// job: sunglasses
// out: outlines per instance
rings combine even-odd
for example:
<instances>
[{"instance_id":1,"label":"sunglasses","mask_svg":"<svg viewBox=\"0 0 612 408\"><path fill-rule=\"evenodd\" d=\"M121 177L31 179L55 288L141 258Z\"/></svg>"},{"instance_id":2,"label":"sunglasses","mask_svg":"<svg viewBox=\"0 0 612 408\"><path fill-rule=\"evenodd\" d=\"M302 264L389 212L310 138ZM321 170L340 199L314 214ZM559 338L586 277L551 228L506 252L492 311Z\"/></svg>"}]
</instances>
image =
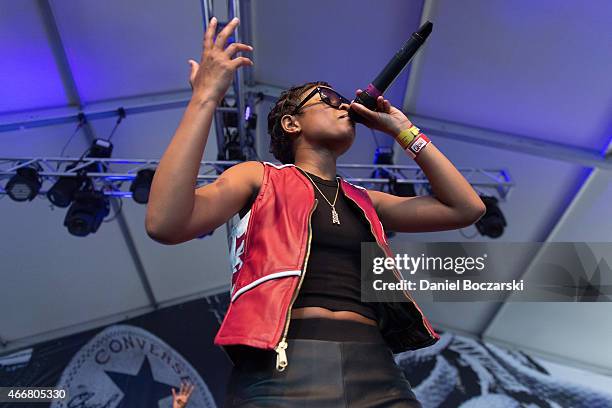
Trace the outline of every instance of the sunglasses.
<instances>
[{"instance_id":1,"label":"sunglasses","mask_svg":"<svg viewBox=\"0 0 612 408\"><path fill-rule=\"evenodd\" d=\"M325 87L317 86L302 100L294 110L292 114L295 115L304 104L315 95L318 93L322 101L333 108L338 109L344 103L348 104L352 103L347 99L334 90L330 88Z\"/></svg>"}]
</instances>

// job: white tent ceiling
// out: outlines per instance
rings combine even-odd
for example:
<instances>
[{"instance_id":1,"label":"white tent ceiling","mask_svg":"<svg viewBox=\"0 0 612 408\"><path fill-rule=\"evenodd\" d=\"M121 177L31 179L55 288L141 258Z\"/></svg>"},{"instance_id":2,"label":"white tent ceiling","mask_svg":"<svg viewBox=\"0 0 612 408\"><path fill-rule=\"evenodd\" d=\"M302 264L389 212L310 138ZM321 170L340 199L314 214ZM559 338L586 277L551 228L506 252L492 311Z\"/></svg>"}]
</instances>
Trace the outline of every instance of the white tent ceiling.
<instances>
[{"instance_id":1,"label":"white tent ceiling","mask_svg":"<svg viewBox=\"0 0 612 408\"><path fill-rule=\"evenodd\" d=\"M434 30L422 52L386 94L411 117L432 120L432 126L463 125L463 132L428 132L435 144L458 167L507 168L516 184L507 200L500 205L509 224L499 242L556 241L612 242L612 164L602 156L609 150L612 131L612 7L608 1L564 2L415 0L290 2L278 0L250 1L250 16L242 25L251 29L254 61L253 78L257 84L278 88L312 80L327 80L348 97L367 83L424 19L434 22ZM76 126L74 122L17 129L7 125L63 117L82 109L87 112L161 101L183 100L189 95L187 59L199 57L203 27L200 0L162 1L2 0L0 4L0 130L0 157L58 156ZM225 290L230 280L224 227L209 237L173 247L153 242L144 231L145 208L125 198L121 214L88 238L71 237L62 225L65 212L42 198L29 203L16 203L0 196L0 224L4 233L0 247L0 354L35 342L130 316L158 307ZM498 341L567 363L612 373L610 304L536 304L476 302L423 304L434 325ZM182 115L182 107L129 115L114 134L114 158L161 158ZM71 157L81 154L94 137L108 137L117 118L91 120L89 126L74 137L65 154ZM371 163L375 142L370 131L360 127L355 145L342 159L342 163ZM421 234L400 234L394 238L394 245L406 241L465 241L458 231ZM267 99L258 106L259 121L257 139L260 157L270 161L264 122L271 103ZM216 159L215 137L210 137L204 160ZM516 277L521 275L529 260L516 260ZM391 138L378 134L380 144L392 145ZM412 164L407 157L396 155L397 164Z\"/></svg>"}]
</instances>

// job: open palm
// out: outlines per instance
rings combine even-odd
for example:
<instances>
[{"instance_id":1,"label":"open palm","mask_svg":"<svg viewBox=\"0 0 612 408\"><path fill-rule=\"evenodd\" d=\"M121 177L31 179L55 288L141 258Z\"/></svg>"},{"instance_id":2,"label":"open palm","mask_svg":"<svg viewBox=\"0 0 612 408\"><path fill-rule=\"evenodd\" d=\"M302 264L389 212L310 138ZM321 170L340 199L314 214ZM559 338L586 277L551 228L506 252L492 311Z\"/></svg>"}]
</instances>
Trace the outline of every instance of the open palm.
<instances>
[{"instance_id":1,"label":"open palm","mask_svg":"<svg viewBox=\"0 0 612 408\"><path fill-rule=\"evenodd\" d=\"M175 389L176 388L172 388L173 402L173 408L185 408L194 389L194 385L186 382L181 382L180 390L179 390L178 394Z\"/></svg>"}]
</instances>

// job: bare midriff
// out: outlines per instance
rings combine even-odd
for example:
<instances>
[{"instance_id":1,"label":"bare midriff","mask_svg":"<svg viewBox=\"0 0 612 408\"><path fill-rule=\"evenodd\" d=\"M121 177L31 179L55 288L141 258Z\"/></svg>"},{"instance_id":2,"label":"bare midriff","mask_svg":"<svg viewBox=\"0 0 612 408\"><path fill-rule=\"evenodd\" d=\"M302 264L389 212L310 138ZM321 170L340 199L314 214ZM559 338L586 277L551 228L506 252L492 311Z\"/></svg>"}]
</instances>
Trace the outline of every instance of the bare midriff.
<instances>
[{"instance_id":1,"label":"bare midriff","mask_svg":"<svg viewBox=\"0 0 612 408\"><path fill-rule=\"evenodd\" d=\"M291 312L291 318L323 318L343 320L351 320L375 326L378 324L373 320L355 312L349 311L334 311L320 307L303 307L294 309Z\"/></svg>"}]
</instances>

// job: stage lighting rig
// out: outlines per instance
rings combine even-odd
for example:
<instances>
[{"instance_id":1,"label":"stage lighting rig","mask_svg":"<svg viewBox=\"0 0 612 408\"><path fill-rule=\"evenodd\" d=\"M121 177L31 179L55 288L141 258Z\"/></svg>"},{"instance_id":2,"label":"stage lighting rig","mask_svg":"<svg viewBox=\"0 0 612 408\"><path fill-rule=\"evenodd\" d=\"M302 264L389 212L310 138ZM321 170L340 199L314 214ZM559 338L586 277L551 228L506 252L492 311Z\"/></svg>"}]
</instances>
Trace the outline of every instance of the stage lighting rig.
<instances>
[{"instance_id":1,"label":"stage lighting rig","mask_svg":"<svg viewBox=\"0 0 612 408\"><path fill-rule=\"evenodd\" d=\"M41 167L36 163L16 169L16 174L7 182L5 189L10 198L17 202L32 201L36 197L42 185L42 179L38 174L41 169Z\"/></svg>"}]
</instances>

